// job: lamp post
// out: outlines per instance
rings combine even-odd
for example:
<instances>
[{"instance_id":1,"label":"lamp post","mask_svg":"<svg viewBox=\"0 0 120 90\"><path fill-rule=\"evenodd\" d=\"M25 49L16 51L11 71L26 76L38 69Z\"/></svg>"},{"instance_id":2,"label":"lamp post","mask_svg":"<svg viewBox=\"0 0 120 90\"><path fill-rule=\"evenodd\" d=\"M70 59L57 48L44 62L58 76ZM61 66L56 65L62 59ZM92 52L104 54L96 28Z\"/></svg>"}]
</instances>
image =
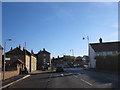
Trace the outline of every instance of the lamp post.
<instances>
[{"instance_id":1,"label":"lamp post","mask_svg":"<svg viewBox=\"0 0 120 90\"><path fill-rule=\"evenodd\" d=\"M72 56L74 56L74 52L72 48L70 51L72 52Z\"/></svg>"},{"instance_id":2,"label":"lamp post","mask_svg":"<svg viewBox=\"0 0 120 90\"><path fill-rule=\"evenodd\" d=\"M90 45L89 40L89 36L86 37L87 38L88 44L88 56L90 56ZM89 66L91 67L91 62L89 62ZM83 37L83 41L85 38L85 37Z\"/></svg>"},{"instance_id":3,"label":"lamp post","mask_svg":"<svg viewBox=\"0 0 120 90\"><path fill-rule=\"evenodd\" d=\"M87 39L88 43L88 57L89 55L89 36L85 37L83 37L83 40Z\"/></svg>"},{"instance_id":4,"label":"lamp post","mask_svg":"<svg viewBox=\"0 0 120 90\"><path fill-rule=\"evenodd\" d=\"M4 43L4 58L3 67L4 65L3 70L3 80L5 80L5 63L6 53L5 55L6 45L7 41L12 41L12 39L6 39Z\"/></svg>"}]
</instances>

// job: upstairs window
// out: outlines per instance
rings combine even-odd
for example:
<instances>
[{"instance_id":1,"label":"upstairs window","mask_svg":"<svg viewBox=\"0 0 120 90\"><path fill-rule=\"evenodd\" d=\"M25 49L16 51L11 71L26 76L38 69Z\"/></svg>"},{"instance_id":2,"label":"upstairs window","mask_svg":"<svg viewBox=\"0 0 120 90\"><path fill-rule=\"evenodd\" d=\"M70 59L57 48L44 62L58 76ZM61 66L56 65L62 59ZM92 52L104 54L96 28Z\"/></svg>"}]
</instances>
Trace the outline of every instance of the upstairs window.
<instances>
[{"instance_id":1,"label":"upstairs window","mask_svg":"<svg viewBox=\"0 0 120 90\"><path fill-rule=\"evenodd\" d=\"M46 55L47 54L43 54L44 58Z\"/></svg>"}]
</instances>

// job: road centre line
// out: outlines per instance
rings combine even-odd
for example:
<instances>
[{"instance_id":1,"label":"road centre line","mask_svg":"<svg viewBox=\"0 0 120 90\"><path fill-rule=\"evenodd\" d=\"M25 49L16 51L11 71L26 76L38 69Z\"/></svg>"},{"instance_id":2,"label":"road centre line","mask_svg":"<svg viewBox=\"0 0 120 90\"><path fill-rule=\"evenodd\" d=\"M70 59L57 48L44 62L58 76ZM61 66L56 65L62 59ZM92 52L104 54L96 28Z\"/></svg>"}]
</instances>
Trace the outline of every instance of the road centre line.
<instances>
[{"instance_id":1,"label":"road centre line","mask_svg":"<svg viewBox=\"0 0 120 90\"><path fill-rule=\"evenodd\" d=\"M91 86L94 86L92 84L82 79L79 79L82 81L86 83Z\"/></svg>"}]
</instances>

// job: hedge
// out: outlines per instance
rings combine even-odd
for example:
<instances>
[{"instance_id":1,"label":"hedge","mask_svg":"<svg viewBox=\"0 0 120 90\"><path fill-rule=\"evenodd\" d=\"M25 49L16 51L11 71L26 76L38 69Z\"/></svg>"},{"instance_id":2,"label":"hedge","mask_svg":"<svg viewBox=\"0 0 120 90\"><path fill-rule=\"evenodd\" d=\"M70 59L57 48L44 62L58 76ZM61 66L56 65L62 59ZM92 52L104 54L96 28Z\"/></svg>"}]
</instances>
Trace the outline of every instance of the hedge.
<instances>
[{"instance_id":1,"label":"hedge","mask_svg":"<svg viewBox=\"0 0 120 90\"><path fill-rule=\"evenodd\" d=\"M118 59L120 56L120 54L116 54L114 55L101 56L97 56L95 57L96 61L96 68L99 70L110 71L114 72L118 72L120 69L120 61Z\"/></svg>"}]
</instances>

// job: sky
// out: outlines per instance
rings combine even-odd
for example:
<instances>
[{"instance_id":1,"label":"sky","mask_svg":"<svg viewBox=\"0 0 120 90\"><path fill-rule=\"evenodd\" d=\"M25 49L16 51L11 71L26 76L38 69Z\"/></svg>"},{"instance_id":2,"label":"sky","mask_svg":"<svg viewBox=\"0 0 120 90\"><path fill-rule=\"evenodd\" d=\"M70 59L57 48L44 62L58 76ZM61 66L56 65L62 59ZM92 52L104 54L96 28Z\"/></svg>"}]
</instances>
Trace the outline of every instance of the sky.
<instances>
[{"instance_id":1,"label":"sky","mask_svg":"<svg viewBox=\"0 0 120 90\"><path fill-rule=\"evenodd\" d=\"M2 44L4 43L6 39L11 38L12 38L12 42L7 42L6 50L9 51L11 47L16 48L20 43L22 47L24 47L26 41L26 47L29 51L33 50L35 54L36 53L37 53L44 48L49 52L51 53L51 57L54 57L66 55L82 56L88 54L88 43L87 36L89 36L89 43L98 43L100 36L103 40L103 42L119 41L118 40L118 3L116 2L15 2L3 2L2 5ZM85 37L85 39L84 40L81 38ZM73 50L73 55L71 51L71 50Z\"/></svg>"}]
</instances>

